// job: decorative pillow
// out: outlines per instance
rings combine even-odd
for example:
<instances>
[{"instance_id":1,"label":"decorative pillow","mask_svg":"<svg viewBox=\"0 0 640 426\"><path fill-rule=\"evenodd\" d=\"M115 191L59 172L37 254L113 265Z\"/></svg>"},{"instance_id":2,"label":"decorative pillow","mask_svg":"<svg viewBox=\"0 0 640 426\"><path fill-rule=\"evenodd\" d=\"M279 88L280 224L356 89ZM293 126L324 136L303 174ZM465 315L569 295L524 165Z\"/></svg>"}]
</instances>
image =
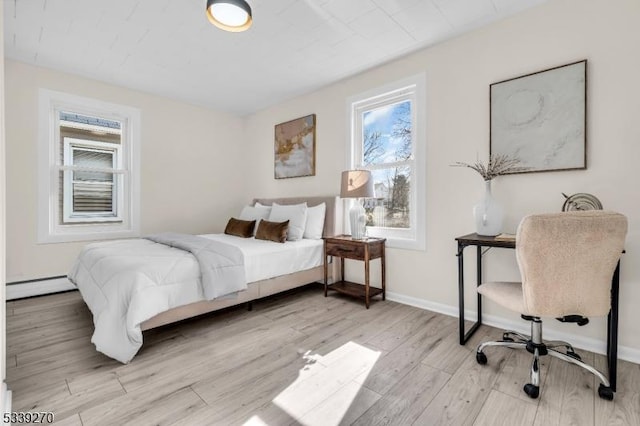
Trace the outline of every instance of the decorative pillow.
<instances>
[{"instance_id":1,"label":"decorative pillow","mask_svg":"<svg viewBox=\"0 0 640 426\"><path fill-rule=\"evenodd\" d=\"M288 220L284 222L273 222L265 220L261 220L258 225L258 228L255 237L256 239L272 241L280 243L284 243L286 241L289 222Z\"/></svg>"},{"instance_id":2,"label":"decorative pillow","mask_svg":"<svg viewBox=\"0 0 640 426\"><path fill-rule=\"evenodd\" d=\"M324 202L314 207L308 207L307 212L307 219L304 233L303 237L307 239L321 239L323 234L324 224L326 209L326 205Z\"/></svg>"},{"instance_id":3,"label":"decorative pillow","mask_svg":"<svg viewBox=\"0 0 640 426\"><path fill-rule=\"evenodd\" d=\"M268 220L274 222L281 222L287 220L289 221L289 228L287 236L287 240L294 241L302 239L305 228L307 216L307 206L306 202L301 204L291 205L280 205L274 202L272 206L270 215Z\"/></svg>"},{"instance_id":4,"label":"decorative pillow","mask_svg":"<svg viewBox=\"0 0 640 426\"><path fill-rule=\"evenodd\" d=\"M271 207L261 206L245 206L242 211L240 215L239 219L244 220L256 220L257 224L263 219L268 219L271 211ZM254 236L257 229L257 225L254 229Z\"/></svg>"},{"instance_id":5,"label":"decorative pillow","mask_svg":"<svg viewBox=\"0 0 640 426\"><path fill-rule=\"evenodd\" d=\"M254 236L254 229L256 224L256 220L248 221L230 218L223 233L244 238L248 238Z\"/></svg>"}]
</instances>

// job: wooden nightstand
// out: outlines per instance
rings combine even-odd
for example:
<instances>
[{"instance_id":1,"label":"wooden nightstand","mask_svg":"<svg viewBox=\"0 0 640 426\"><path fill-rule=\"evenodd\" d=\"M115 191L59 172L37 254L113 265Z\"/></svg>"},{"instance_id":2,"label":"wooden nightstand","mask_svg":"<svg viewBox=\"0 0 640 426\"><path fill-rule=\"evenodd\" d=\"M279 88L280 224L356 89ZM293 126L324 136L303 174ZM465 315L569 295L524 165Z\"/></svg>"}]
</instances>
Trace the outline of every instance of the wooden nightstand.
<instances>
[{"instance_id":1,"label":"wooden nightstand","mask_svg":"<svg viewBox=\"0 0 640 426\"><path fill-rule=\"evenodd\" d=\"M368 238L361 240L354 240L348 235L339 235L341 236L329 237L324 238L324 284L325 298L329 289L334 290L347 295L364 298L367 310L370 304L370 298L380 294L382 295L382 300L385 300L385 243L386 239L380 238ZM344 280L344 258L363 261L365 269L365 284L361 284L350 282ZM328 256L340 257L340 280L328 286L327 280ZM381 261L381 282L382 288L370 287L370 260L377 259L379 257Z\"/></svg>"}]
</instances>

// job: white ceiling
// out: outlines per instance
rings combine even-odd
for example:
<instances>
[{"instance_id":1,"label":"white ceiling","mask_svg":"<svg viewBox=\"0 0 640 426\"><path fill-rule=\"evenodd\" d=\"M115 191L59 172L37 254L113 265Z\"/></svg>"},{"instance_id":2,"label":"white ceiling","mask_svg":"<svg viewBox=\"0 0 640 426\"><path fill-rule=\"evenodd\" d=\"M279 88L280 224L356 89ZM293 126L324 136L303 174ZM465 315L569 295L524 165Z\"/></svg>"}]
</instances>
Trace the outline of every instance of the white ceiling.
<instances>
[{"instance_id":1,"label":"white ceiling","mask_svg":"<svg viewBox=\"0 0 640 426\"><path fill-rule=\"evenodd\" d=\"M248 0L253 10L254 25L245 33L227 33L210 24L205 17L205 0L4 0L5 57L32 64L63 71L236 114L245 115L307 92L414 51L521 11L547 0Z\"/></svg>"}]
</instances>

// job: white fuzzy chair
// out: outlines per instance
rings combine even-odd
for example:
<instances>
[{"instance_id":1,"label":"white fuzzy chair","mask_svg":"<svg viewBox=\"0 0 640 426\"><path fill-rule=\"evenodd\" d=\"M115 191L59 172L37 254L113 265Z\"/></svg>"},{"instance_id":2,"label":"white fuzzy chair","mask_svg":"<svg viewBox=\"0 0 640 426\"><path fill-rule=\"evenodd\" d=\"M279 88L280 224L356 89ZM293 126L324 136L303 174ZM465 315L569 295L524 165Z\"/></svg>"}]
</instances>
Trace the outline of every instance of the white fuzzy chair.
<instances>
[{"instance_id":1,"label":"white fuzzy chair","mask_svg":"<svg viewBox=\"0 0 640 426\"><path fill-rule=\"evenodd\" d=\"M484 364L488 361L483 349L492 346L502 346L525 349L532 353L531 382L524 386L524 390L532 399L539 396L539 356L549 355L582 367L597 376L601 382L598 391L600 397L609 400L613 399L613 393L608 380L603 374L590 365L583 363L570 344L566 342L543 342L541 317L551 317L584 325L590 316L605 316L609 313L611 302L611 283L613 274L623 249L627 230L627 218L622 214L605 211L577 211L561 213L533 215L524 218L518 228L516 238L516 255L521 275L522 282L488 282L478 286L478 293L509 309L520 313L524 319L531 321L531 337L512 331L505 332L501 341L483 343L478 346L476 354L477 363Z\"/></svg>"}]
</instances>

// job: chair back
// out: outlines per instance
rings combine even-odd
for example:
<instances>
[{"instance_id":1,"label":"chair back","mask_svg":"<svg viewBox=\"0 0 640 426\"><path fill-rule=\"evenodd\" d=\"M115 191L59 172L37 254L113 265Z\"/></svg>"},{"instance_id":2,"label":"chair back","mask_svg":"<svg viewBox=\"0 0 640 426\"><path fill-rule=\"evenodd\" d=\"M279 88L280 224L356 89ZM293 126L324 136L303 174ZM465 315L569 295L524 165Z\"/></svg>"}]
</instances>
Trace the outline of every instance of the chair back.
<instances>
[{"instance_id":1,"label":"chair back","mask_svg":"<svg viewBox=\"0 0 640 426\"><path fill-rule=\"evenodd\" d=\"M525 309L529 315L561 317L566 315L603 316L609 313L611 302L611 281L618 261L623 251L627 228L627 219L624 215L614 212L595 210L532 215L525 217L518 227L516 238L516 255L521 274Z\"/></svg>"}]
</instances>

